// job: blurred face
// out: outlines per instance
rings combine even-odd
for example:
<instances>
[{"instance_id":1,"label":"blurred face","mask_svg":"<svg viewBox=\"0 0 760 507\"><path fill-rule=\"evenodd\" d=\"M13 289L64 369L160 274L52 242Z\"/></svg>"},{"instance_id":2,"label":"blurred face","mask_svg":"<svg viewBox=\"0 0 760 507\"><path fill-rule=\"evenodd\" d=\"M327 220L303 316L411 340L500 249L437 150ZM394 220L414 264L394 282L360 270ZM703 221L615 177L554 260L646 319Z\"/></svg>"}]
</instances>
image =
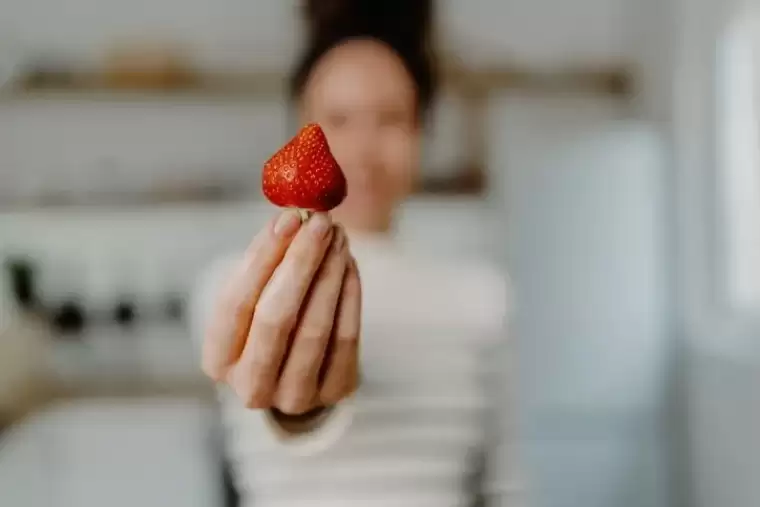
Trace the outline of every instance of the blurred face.
<instances>
[{"instance_id":1,"label":"blurred face","mask_svg":"<svg viewBox=\"0 0 760 507\"><path fill-rule=\"evenodd\" d=\"M373 41L355 40L336 47L326 54L315 67L304 91L302 102L304 121L319 123L325 132L333 154L345 173L348 183L348 196L342 205L334 211L335 218L349 228L369 232L384 232L390 227L394 209L409 193L412 187L419 155L419 131L415 85L399 57L382 44Z\"/></svg>"}]
</instances>

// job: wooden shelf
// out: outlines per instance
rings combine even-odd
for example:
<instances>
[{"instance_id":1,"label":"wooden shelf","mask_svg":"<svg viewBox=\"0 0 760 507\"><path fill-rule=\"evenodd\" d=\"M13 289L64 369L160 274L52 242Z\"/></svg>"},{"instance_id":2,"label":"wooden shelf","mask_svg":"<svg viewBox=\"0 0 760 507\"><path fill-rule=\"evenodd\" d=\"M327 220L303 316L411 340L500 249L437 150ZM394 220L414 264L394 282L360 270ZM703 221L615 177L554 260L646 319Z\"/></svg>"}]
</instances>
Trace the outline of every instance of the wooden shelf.
<instances>
[{"instance_id":1,"label":"wooden shelf","mask_svg":"<svg viewBox=\"0 0 760 507\"><path fill-rule=\"evenodd\" d=\"M424 196L481 196L487 185L485 178L485 118L488 96L495 92L510 90L522 90L534 93L590 93L626 100L632 96L634 88L633 77L623 68L583 68L549 71L511 67L469 69L458 62L449 62L442 67L443 87L465 98L468 136L464 141L468 164L459 171L455 177L423 180L414 194ZM22 103L41 100L75 102L103 101L108 102L130 101L137 102L155 101L177 103L199 103L221 101L246 102L284 100L288 95L287 73L276 71L249 73L223 73L188 76L164 80L164 86L114 86L115 80L97 74L77 73L40 74L25 76L12 86L0 91L0 102ZM171 199L155 200L155 196L131 196L123 204L134 206L178 201ZM190 200L179 198L178 202L221 202L218 194ZM69 202L53 199L44 203L36 202L38 206L66 206ZM20 205L0 199L0 209L16 208ZM161 83L162 79L146 76L144 80L136 79L131 83L146 82ZM122 199L101 196L93 205ZM225 196L221 201L234 201L236 197Z\"/></svg>"},{"instance_id":2,"label":"wooden shelf","mask_svg":"<svg viewBox=\"0 0 760 507\"><path fill-rule=\"evenodd\" d=\"M29 75L20 79L6 90L0 94L0 99L11 100L63 100L86 101L126 101L177 100L183 101L250 100L283 96L287 91L285 74L261 72L253 74L211 74L189 80L180 84L145 86L110 83L108 79L94 74L77 74L66 76Z\"/></svg>"},{"instance_id":3,"label":"wooden shelf","mask_svg":"<svg viewBox=\"0 0 760 507\"><path fill-rule=\"evenodd\" d=\"M103 192L86 195L80 194L52 194L33 199L12 199L0 197L0 212L17 211L32 209L99 208L115 207L128 209L145 207L171 205L210 205L234 203L266 202L257 188L219 188L209 187L195 192L174 193L149 191L129 193L123 192ZM454 177L423 178L412 195L426 197L481 196L485 189L484 170L474 166L463 167Z\"/></svg>"},{"instance_id":4,"label":"wooden shelf","mask_svg":"<svg viewBox=\"0 0 760 507\"><path fill-rule=\"evenodd\" d=\"M453 63L447 65L443 73L445 81L467 95L482 96L495 91L512 90L521 90L544 93L569 92L585 92L624 98L630 96L633 91L633 77L624 67L616 68L575 68L552 70L541 70L512 67L469 69L459 64Z\"/></svg>"},{"instance_id":5,"label":"wooden shelf","mask_svg":"<svg viewBox=\"0 0 760 507\"><path fill-rule=\"evenodd\" d=\"M93 74L79 74L48 76L39 74L22 77L18 82L0 93L0 100L15 100L134 101L166 100L175 101L257 100L286 97L287 93L287 74L280 72L269 72L208 74L161 86L115 85L106 78ZM624 97L632 93L632 77L623 69L574 69L548 72L517 68L467 69L457 63L444 65L442 73L444 86L448 87L468 96L483 96L495 91L517 89L541 92L580 91Z\"/></svg>"}]
</instances>

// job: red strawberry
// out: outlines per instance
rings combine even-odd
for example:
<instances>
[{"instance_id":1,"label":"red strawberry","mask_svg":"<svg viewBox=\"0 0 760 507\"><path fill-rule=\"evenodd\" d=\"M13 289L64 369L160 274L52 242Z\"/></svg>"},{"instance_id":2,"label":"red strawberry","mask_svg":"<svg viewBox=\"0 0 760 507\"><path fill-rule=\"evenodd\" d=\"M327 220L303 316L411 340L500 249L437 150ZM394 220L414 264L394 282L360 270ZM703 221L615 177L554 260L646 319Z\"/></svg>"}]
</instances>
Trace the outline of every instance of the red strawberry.
<instances>
[{"instance_id":1,"label":"red strawberry","mask_svg":"<svg viewBox=\"0 0 760 507\"><path fill-rule=\"evenodd\" d=\"M308 216L308 212L326 212L338 206L346 198L347 184L343 172L331 153L324 133L318 124L308 124L298 134L265 163L262 175L262 186L264 194L270 202L279 207L290 207L299 209L303 217Z\"/></svg>"}]
</instances>

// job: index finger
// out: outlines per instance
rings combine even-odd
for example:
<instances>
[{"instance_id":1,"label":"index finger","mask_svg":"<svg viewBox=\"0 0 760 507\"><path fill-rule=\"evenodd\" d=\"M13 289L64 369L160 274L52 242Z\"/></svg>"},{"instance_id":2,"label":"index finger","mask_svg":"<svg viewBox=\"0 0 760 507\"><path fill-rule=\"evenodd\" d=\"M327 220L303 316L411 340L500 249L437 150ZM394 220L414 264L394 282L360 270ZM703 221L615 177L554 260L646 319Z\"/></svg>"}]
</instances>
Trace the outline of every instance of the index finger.
<instances>
[{"instance_id":1,"label":"index finger","mask_svg":"<svg viewBox=\"0 0 760 507\"><path fill-rule=\"evenodd\" d=\"M269 403L274 391L283 360L290 344L289 338L300 313L303 300L322 262L334 231L330 218L324 213L312 216L296 236L282 261L269 281L254 310L253 321L240 358L234 368L234 384L239 395L246 400L248 407L261 408Z\"/></svg>"},{"instance_id":2,"label":"index finger","mask_svg":"<svg viewBox=\"0 0 760 507\"><path fill-rule=\"evenodd\" d=\"M296 212L288 210L273 218L254 238L238 268L229 279L217 303L204 340L202 358L202 366L205 373L215 380L220 381L224 380L231 365L237 361L242 352L250 327L254 309L269 279L283 258L301 224L300 218Z\"/></svg>"}]
</instances>

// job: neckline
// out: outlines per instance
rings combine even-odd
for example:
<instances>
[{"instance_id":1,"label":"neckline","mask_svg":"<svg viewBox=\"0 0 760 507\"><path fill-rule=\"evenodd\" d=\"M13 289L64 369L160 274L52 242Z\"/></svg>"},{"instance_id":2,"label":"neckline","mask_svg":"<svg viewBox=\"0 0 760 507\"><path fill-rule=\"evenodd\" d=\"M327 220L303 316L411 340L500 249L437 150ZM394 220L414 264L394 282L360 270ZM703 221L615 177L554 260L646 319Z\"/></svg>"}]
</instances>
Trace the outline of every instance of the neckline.
<instances>
[{"instance_id":1,"label":"neckline","mask_svg":"<svg viewBox=\"0 0 760 507\"><path fill-rule=\"evenodd\" d=\"M360 232L358 231L346 230L351 251L358 259L370 256L376 256L396 250L397 246L397 240L395 234L392 232L385 234Z\"/></svg>"}]
</instances>

